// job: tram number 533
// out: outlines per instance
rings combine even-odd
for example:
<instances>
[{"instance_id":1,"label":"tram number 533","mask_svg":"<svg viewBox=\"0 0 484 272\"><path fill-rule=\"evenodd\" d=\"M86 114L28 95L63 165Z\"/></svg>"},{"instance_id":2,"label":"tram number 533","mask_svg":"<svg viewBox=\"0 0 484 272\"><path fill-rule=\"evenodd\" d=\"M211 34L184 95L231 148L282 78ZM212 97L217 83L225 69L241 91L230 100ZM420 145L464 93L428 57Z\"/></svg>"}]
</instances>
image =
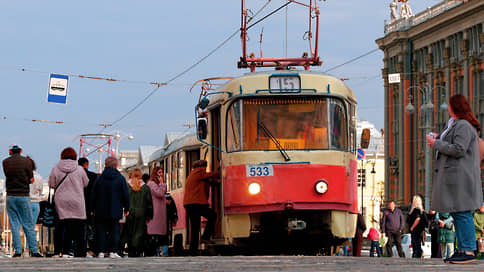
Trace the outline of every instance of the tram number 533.
<instances>
[{"instance_id":1,"label":"tram number 533","mask_svg":"<svg viewBox=\"0 0 484 272\"><path fill-rule=\"evenodd\" d=\"M246 165L246 173L247 177L270 176L273 176L274 174L273 166L271 165L267 165L263 164L265 165Z\"/></svg>"}]
</instances>

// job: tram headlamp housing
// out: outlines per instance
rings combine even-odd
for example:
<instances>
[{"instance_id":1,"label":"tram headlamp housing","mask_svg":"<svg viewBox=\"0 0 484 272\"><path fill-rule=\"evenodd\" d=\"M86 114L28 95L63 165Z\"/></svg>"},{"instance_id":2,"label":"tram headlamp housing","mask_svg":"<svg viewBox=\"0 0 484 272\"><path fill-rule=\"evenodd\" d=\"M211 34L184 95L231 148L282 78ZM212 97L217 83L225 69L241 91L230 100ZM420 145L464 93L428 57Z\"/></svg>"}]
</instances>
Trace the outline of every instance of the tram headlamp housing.
<instances>
[{"instance_id":1,"label":"tram headlamp housing","mask_svg":"<svg viewBox=\"0 0 484 272\"><path fill-rule=\"evenodd\" d=\"M315 184L314 188L317 193L321 195L327 192L328 190L328 183L324 180L318 180Z\"/></svg>"},{"instance_id":2,"label":"tram headlamp housing","mask_svg":"<svg viewBox=\"0 0 484 272\"><path fill-rule=\"evenodd\" d=\"M255 182L251 182L250 184L249 182L248 190L250 195L256 195L260 193L261 189L261 187L259 183Z\"/></svg>"}]
</instances>

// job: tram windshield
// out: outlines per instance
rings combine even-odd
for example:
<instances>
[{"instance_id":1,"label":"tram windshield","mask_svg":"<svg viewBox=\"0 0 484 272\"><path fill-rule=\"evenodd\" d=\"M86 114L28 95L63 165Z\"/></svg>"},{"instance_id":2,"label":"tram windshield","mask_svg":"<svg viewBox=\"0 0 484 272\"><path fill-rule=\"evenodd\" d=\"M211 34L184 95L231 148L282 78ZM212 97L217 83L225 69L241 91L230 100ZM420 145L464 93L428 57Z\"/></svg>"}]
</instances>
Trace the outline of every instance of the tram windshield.
<instances>
[{"instance_id":1,"label":"tram windshield","mask_svg":"<svg viewBox=\"0 0 484 272\"><path fill-rule=\"evenodd\" d=\"M347 119L344 106L341 100L327 97L305 98L267 98L256 98L240 99L232 104L227 114L227 152L250 150L279 150L276 144L264 131L259 124L263 124L279 143L283 149L292 150L325 149L348 150Z\"/></svg>"}]
</instances>

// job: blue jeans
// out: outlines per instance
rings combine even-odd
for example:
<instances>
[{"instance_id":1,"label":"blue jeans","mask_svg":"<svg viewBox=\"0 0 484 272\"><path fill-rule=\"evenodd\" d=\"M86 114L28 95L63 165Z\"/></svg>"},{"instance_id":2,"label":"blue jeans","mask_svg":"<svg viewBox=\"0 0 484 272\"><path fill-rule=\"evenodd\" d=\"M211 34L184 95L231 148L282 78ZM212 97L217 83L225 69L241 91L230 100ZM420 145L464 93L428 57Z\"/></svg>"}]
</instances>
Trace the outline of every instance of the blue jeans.
<instances>
[{"instance_id":1,"label":"blue jeans","mask_svg":"<svg viewBox=\"0 0 484 272\"><path fill-rule=\"evenodd\" d=\"M464 212L460 212L450 213L450 214L454 220L455 231L457 240L457 249L463 251L472 251L476 250L476 239L475 234L473 217L470 211L466 211Z\"/></svg>"},{"instance_id":2,"label":"blue jeans","mask_svg":"<svg viewBox=\"0 0 484 272\"><path fill-rule=\"evenodd\" d=\"M377 256L380 257L381 257L381 253L379 245L379 241L375 240L374 242L372 239L371 244L370 253L370 257L374 257L374 250L376 247Z\"/></svg>"},{"instance_id":3,"label":"blue jeans","mask_svg":"<svg viewBox=\"0 0 484 272\"><path fill-rule=\"evenodd\" d=\"M40 212L40 207L39 202L31 202L32 217L34 226L34 229ZM25 249L29 249L29 247L28 242L25 247Z\"/></svg>"},{"instance_id":4,"label":"blue jeans","mask_svg":"<svg viewBox=\"0 0 484 272\"><path fill-rule=\"evenodd\" d=\"M9 219L10 227L12 232L13 244L14 249L16 254L22 254L22 248L20 234L20 226L22 226L25 234L27 238L28 246L32 249L32 253L38 253L38 247L35 232L32 216L31 204L29 196L7 196L6 203L6 207Z\"/></svg>"}]
</instances>

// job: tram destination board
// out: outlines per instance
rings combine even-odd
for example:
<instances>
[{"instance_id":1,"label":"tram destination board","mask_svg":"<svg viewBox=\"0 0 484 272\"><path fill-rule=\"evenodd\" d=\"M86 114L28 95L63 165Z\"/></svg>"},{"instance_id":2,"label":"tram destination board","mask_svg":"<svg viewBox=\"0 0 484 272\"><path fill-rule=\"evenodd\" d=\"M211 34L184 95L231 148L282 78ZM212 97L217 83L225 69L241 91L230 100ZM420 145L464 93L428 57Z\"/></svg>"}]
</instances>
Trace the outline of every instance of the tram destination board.
<instances>
[{"instance_id":1,"label":"tram destination board","mask_svg":"<svg viewBox=\"0 0 484 272\"><path fill-rule=\"evenodd\" d=\"M296 93L301 91L301 81L299 76L297 75L272 75L269 79L269 86L271 93L275 93L280 92L282 93L287 92L294 92Z\"/></svg>"}]
</instances>

